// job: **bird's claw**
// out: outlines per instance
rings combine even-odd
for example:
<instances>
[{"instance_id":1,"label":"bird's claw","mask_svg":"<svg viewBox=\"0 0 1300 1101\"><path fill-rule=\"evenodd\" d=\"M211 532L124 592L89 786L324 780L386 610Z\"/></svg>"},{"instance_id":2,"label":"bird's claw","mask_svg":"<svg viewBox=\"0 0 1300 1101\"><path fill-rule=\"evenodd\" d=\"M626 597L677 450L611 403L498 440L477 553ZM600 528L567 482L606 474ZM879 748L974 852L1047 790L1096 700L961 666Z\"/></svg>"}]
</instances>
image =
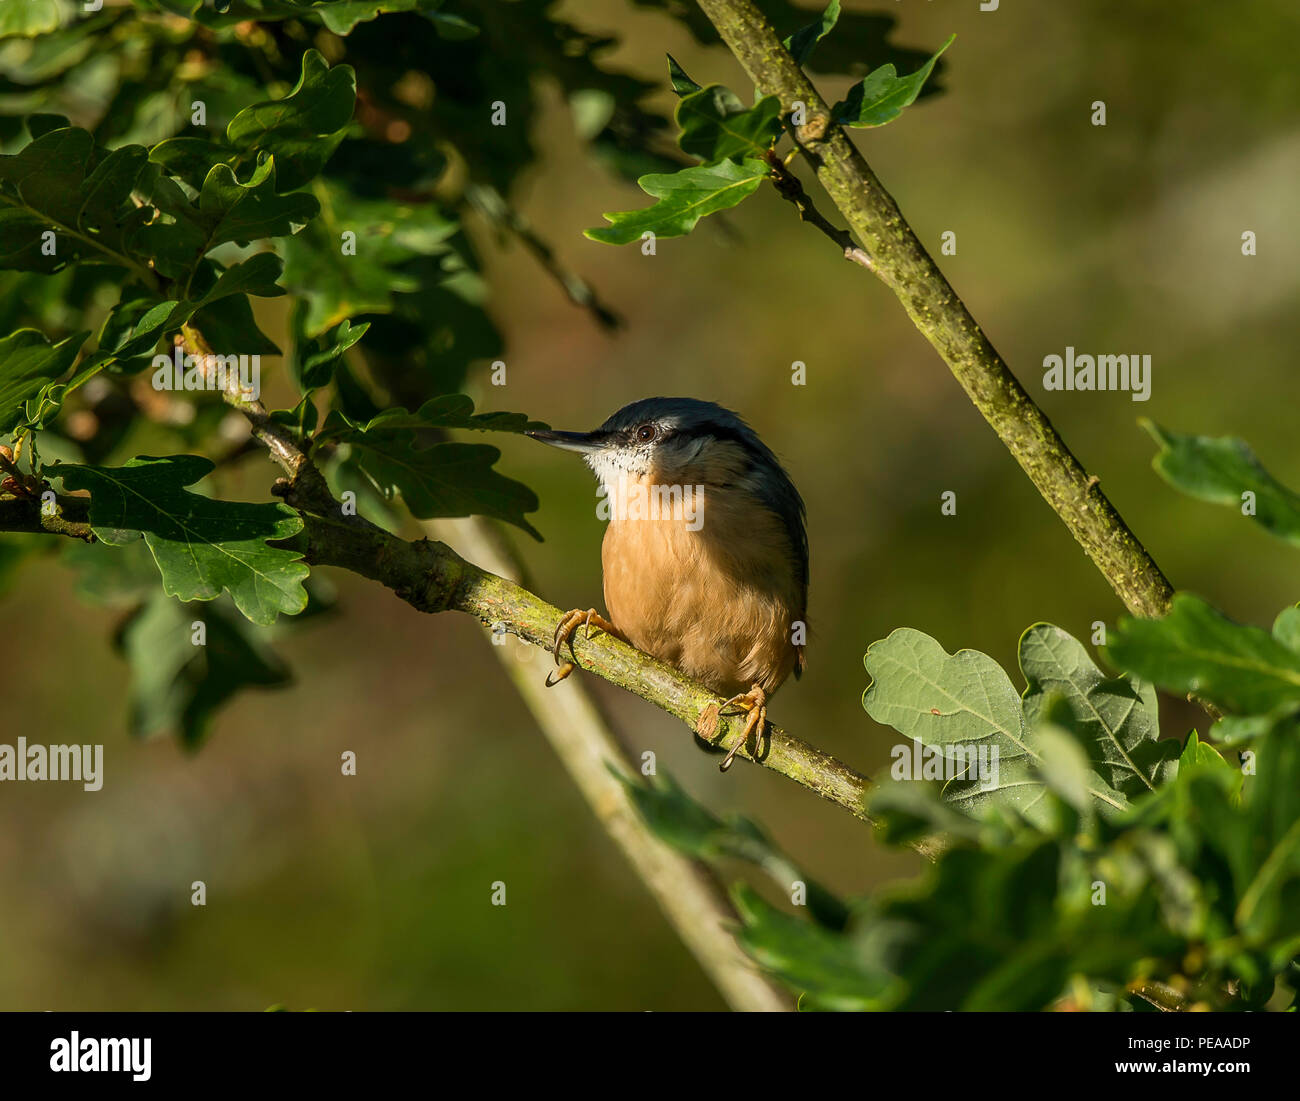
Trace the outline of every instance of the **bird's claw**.
<instances>
[{"instance_id":1,"label":"bird's claw","mask_svg":"<svg viewBox=\"0 0 1300 1101\"><path fill-rule=\"evenodd\" d=\"M719 717L727 712L729 708L734 708L733 714L746 713L747 717L741 737L731 749L720 766L720 771L725 772L730 768L739 750L747 744L751 733L757 731L758 735L755 742L755 756L759 746L759 741L766 726L766 694L760 686L755 684L749 692L736 695L724 702L718 709Z\"/></svg>"},{"instance_id":2,"label":"bird's claw","mask_svg":"<svg viewBox=\"0 0 1300 1101\"><path fill-rule=\"evenodd\" d=\"M545 687L552 687L569 676L576 667L576 654L573 648L573 636L579 627L584 626L586 630L585 637L590 639L593 626L615 636L622 637L616 627L593 608L587 610L575 609L564 614L557 625L553 637L552 652L557 669L548 675ZM567 641L573 661L564 660L561 655L563 647Z\"/></svg>"},{"instance_id":3,"label":"bird's claw","mask_svg":"<svg viewBox=\"0 0 1300 1101\"><path fill-rule=\"evenodd\" d=\"M574 663L570 662L566 662L548 674L545 683L545 687L553 687L569 676L576 667Z\"/></svg>"}]
</instances>

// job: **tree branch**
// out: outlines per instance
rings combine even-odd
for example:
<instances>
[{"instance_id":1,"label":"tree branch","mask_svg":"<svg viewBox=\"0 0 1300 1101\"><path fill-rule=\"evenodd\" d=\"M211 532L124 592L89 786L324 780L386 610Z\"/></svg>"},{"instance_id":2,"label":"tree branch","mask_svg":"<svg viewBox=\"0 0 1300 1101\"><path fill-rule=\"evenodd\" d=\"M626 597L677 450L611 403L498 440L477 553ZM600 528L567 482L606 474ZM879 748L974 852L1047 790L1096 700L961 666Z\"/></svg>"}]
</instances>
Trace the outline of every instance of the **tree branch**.
<instances>
[{"instance_id":1,"label":"tree branch","mask_svg":"<svg viewBox=\"0 0 1300 1101\"><path fill-rule=\"evenodd\" d=\"M275 544L297 550L311 566L337 566L382 584L419 611L433 613L453 609L473 616L493 629L505 631L549 652L562 612L520 586L469 563L444 544L426 539L409 542L376 527L342 515L341 508L336 515L303 514L304 531ZM589 639L579 630L564 651L567 659L677 717L694 731L703 730L714 747L729 750L739 741L745 717L716 717L722 698L665 664L610 636L598 632ZM871 781L840 761L770 724L755 754L745 747L737 754L786 776L869 823L864 803ZM48 533L90 539L88 497L59 495L43 515L39 499L0 498L0 531Z\"/></svg>"},{"instance_id":2,"label":"tree branch","mask_svg":"<svg viewBox=\"0 0 1300 1101\"><path fill-rule=\"evenodd\" d=\"M830 109L751 0L699 0L700 6L762 94L775 94L788 109L797 99L806 105L806 123L794 131L795 140L820 182L863 245L871 270L897 295L916 327L934 346L987 421L1132 614L1154 618L1167 612L1173 587L1099 487L1097 478L1091 478L991 344L841 126L832 122Z\"/></svg>"}]
</instances>

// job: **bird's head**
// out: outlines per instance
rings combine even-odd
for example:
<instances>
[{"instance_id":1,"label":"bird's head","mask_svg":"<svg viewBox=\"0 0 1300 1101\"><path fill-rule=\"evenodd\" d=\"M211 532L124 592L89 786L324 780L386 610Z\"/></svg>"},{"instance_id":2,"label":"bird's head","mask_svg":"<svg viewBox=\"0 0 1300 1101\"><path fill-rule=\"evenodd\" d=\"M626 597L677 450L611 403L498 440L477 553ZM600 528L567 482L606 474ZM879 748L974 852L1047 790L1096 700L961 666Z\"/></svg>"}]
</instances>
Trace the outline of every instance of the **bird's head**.
<instances>
[{"instance_id":1,"label":"bird's head","mask_svg":"<svg viewBox=\"0 0 1300 1101\"><path fill-rule=\"evenodd\" d=\"M735 414L715 404L694 399L654 397L635 402L613 414L598 428L589 432L533 431L526 435L555 447L579 452L604 484L611 484L619 476L668 484L708 482L718 465L774 458L754 432Z\"/></svg>"},{"instance_id":2,"label":"bird's head","mask_svg":"<svg viewBox=\"0 0 1300 1101\"><path fill-rule=\"evenodd\" d=\"M655 397L637 401L620 409L595 430L587 432L533 431L526 434L549 445L579 453L612 494L620 483L628 480L663 485L700 486L719 491L741 493L777 513L786 527L800 569L806 580L807 556L803 501L776 456L738 415L714 403L688 398Z\"/></svg>"}]
</instances>

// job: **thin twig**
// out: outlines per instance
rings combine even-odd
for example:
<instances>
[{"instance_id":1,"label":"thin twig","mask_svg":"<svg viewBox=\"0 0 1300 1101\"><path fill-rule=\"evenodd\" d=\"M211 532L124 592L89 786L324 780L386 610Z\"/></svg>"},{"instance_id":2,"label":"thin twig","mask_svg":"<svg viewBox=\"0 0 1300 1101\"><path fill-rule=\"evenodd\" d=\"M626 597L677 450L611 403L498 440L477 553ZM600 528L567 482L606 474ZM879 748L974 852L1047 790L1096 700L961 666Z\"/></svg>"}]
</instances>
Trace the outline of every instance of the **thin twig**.
<instances>
[{"instance_id":1,"label":"thin twig","mask_svg":"<svg viewBox=\"0 0 1300 1101\"><path fill-rule=\"evenodd\" d=\"M515 236L551 277L555 280L572 303L588 311L600 327L608 331L617 329L624 323L619 315L601 302L595 290L588 282L565 266L556 256L552 247L536 233L526 219L494 188L486 185L472 184L466 188L465 197L470 204L492 222Z\"/></svg>"},{"instance_id":2,"label":"thin twig","mask_svg":"<svg viewBox=\"0 0 1300 1101\"><path fill-rule=\"evenodd\" d=\"M767 159L772 168L773 182L779 194L795 206L802 220L818 229L841 249L845 259L858 264L870 272L873 268L869 255L853 241L851 234L846 230L838 229L819 212L806 192L799 178L789 171L784 162L775 152L768 150Z\"/></svg>"}]
</instances>

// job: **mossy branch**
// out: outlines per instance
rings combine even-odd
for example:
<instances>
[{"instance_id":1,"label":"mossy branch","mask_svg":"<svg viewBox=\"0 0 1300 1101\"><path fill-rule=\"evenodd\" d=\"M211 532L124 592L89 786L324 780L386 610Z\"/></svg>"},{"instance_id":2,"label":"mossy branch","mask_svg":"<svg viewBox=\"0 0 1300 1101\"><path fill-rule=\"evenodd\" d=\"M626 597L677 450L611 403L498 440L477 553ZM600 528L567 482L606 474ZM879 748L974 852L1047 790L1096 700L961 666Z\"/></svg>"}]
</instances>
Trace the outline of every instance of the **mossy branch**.
<instances>
[{"instance_id":1,"label":"mossy branch","mask_svg":"<svg viewBox=\"0 0 1300 1101\"><path fill-rule=\"evenodd\" d=\"M1097 478L1089 475L989 341L858 150L832 118L831 111L752 0L699 0L699 5L763 95L776 95L789 111L797 100L805 104L805 125L793 128L794 139L819 181L856 236L866 259L850 254L847 240L831 227L829 234L850 258L872 271L896 294L918 330L932 344L987 421L1129 610L1137 616L1158 617L1167 612L1174 588L1100 488ZM819 223L809 201L787 181L783 195L795 203L804 219Z\"/></svg>"},{"instance_id":2,"label":"mossy branch","mask_svg":"<svg viewBox=\"0 0 1300 1101\"><path fill-rule=\"evenodd\" d=\"M494 631L505 631L548 651L562 612L521 586L471 564L442 543L425 539L410 541L342 516L303 514L304 531L276 544L300 551L310 565L340 567L379 583L422 612L453 610L472 615ZM588 638L579 630L563 653L585 669L676 716L694 731L713 720L721 698L668 665L598 631ZM864 801L870 783L866 777L800 739L770 725L754 757L752 740L739 754L793 780L868 822ZM88 539L92 537L88 516L89 497L60 495L43 511L39 499L0 498L0 531L50 533ZM744 717L726 717L718 722L710 743L721 749L731 749L740 738Z\"/></svg>"}]
</instances>

